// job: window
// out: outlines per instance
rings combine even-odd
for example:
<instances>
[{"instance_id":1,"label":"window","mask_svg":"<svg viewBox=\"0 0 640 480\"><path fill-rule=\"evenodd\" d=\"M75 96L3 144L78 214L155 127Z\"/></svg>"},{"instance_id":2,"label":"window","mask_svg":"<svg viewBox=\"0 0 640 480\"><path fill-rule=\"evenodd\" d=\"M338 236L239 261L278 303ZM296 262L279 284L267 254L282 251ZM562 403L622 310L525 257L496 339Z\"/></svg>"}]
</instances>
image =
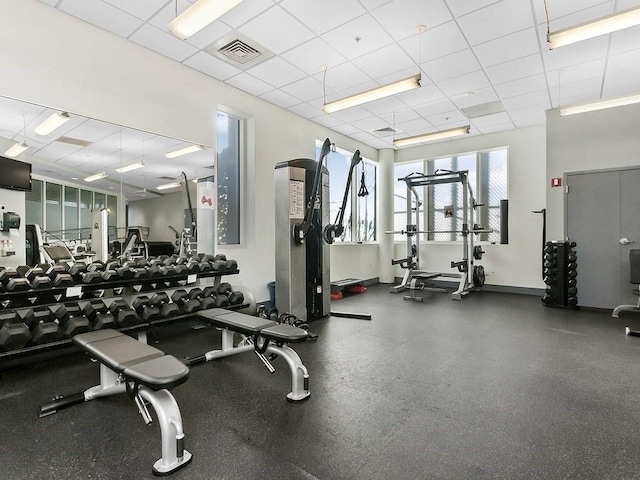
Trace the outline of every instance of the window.
<instances>
[{"instance_id":1,"label":"window","mask_svg":"<svg viewBox=\"0 0 640 480\"><path fill-rule=\"evenodd\" d=\"M43 225L43 181L34 179L32 181L32 187L31 191L26 192L25 197L26 206L25 209L25 219L27 224L34 224Z\"/></svg>"},{"instance_id":2,"label":"window","mask_svg":"<svg viewBox=\"0 0 640 480\"><path fill-rule=\"evenodd\" d=\"M364 158L353 170L351 185L349 190L343 220L344 231L340 238L335 238L336 242L368 242L377 240L376 217L376 198L377 194L376 183L377 168L374 163ZM330 198L329 219L330 223L336 222L343 200L353 153L337 148L326 156L325 165L329 172ZM318 157L323 142L316 140L316 158Z\"/></svg>"},{"instance_id":3,"label":"window","mask_svg":"<svg viewBox=\"0 0 640 480\"><path fill-rule=\"evenodd\" d=\"M62 204L61 200L62 192L62 186L57 184L46 182L45 191L45 229L52 234L60 237L62 229Z\"/></svg>"},{"instance_id":4,"label":"window","mask_svg":"<svg viewBox=\"0 0 640 480\"><path fill-rule=\"evenodd\" d=\"M413 172L425 172L430 175L443 170L459 171L468 170L468 184L476 204L482 204L475 209L475 223L484 228L493 229L492 233L479 234L478 239L498 243L500 239L500 200L508 198L508 181L507 170L508 148L503 148L467 153L408 164L395 165L395 178L401 178ZM420 208L419 221L427 220L419 225L419 230L430 232L425 235L420 235L420 240L439 241L462 241L463 205L463 185L459 181L416 188L417 193L422 202L426 197L427 208ZM406 198L407 190L405 182L397 182L395 189L395 231L406 230L407 216ZM394 240L403 241L405 236L396 234ZM415 208L414 201L411 208Z\"/></svg>"},{"instance_id":5,"label":"window","mask_svg":"<svg viewBox=\"0 0 640 480\"><path fill-rule=\"evenodd\" d=\"M240 244L241 224L241 192L242 124L241 120L223 112L218 112L217 117L217 178L218 200L217 211L218 245L225 245Z\"/></svg>"}]
</instances>

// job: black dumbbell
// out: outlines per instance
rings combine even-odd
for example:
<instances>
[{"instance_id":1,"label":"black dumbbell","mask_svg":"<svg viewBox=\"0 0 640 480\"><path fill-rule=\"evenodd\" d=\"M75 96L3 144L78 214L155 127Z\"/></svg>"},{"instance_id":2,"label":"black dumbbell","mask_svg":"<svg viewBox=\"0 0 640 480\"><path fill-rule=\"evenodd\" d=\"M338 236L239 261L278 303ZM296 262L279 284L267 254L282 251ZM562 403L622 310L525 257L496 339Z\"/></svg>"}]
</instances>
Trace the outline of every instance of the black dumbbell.
<instances>
[{"instance_id":1,"label":"black dumbbell","mask_svg":"<svg viewBox=\"0 0 640 480\"><path fill-rule=\"evenodd\" d=\"M209 262L204 262L200 261L198 265L199 267L199 271L203 273L209 272L212 270L211 265Z\"/></svg>"},{"instance_id":2,"label":"black dumbbell","mask_svg":"<svg viewBox=\"0 0 640 480\"><path fill-rule=\"evenodd\" d=\"M180 306L184 304L188 299L188 293L186 290L182 289L177 289L172 293L171 298L172 302Z\"/></svg>"},{"instance_id":3,"label":"black dumbbell","mask_svg":"<svg viewBox=\"0 0 640 480\"><path fill-rule=\"evenodd\" d=\"M158 307L162 305L170 302L170 298L166 292L156 292L150 297L149 301L150 305Z\"/></svg>"},{"instance_id":4,"label":"black dumbbell","mask_svg":"<svg viewBox=\"0 0 640 480\"><path fill-rule=\"evenodd\" d=\"M52 282L52 286L57 287L65 287L72 286L74 283L73 277L67 273L64 266L60 264L40 264L39 266L43 271L44 275L48 276Z\"/></svg>"},{"instance_id":5,"label":"black dumbbell","mask_svg":"<svg viewBox=\"0 0 640 480\"><path fill-rule=\"evenodd\" d=\"M58 323L54 321L48 321L44 322L40 322L31 329L33 336L31 343L33 345L40 345L61 340L63 337L63 332Z\"/></svg>"},{"instance_id":6,"label":"black dumbbell","mask_svg":"<svg viewBox=\"0 0 640 480\"><path fill-rule=\"evenodd\" d=\"M222 271L226 269L226 260L216 260L212 262L211 263L211 270L215 272Z\"/></svg>"},{"instance_id":7,"label":"black dumbbell","mask_svg":"<svg viewBox=\"0 0 640 480\"><path fill-rule=\"evenodd\" d=\"M95 316L101 313L106 313L109 311L106 305L103 300L99 299L93 299L84 304L81 310L83 314L87 316L90 320L94 320Z\"/></svg>"},{"instance_id":8,"label":"black dumbbell","mask_svg":"<svg viewBox=\"0 0 640 480\"><path fill-rule=\"evenodd\" d=\"M229 303L232 305L239 305L243 303L244 301L244 295L242 292L238 291L232 291L228 296Z\"/></svg>"},{"instance_id":9,"label":"black dumbbell","mask_svg":"<svg viewBox=\"0 0 640 480\"><path fill-rule=\"evenodd\" d=\"M173 266L173 270L174 274L179 276L183 276L188 274L188 270L186 265L180 264L181 265L177 265Z\"/></svg>"},{"instance_id":10,"label":"black dumbbell","mask_svg":"<svg viewBox=\"0 0 640 480\"><path fill-rule=\"evenodd\" d=\"M203 298L217 295L217 289L215 286L209 285L202 289L202 293L201 295Z\"/></svg>"},{"instance_id":11,"label":"black dumbbell","mask_svg":"<svg viewBox=\"0 0 640 480\"><path fill-rule=\"evenodd\" d=\"M226 262L227 258L225 254L218 254L214 256L213 261L222 261Z\"/></svg>"},{"instance_id":12,"label":"black dumbbell","mask_svg":"<svg viewBox=\"0 0 640 480\"><path fill-rule=\"evenodd\" d=\"M230 259L226 261L225 268L227 270L236 270L238 269L238 265L236 260Z\"/></svg>"},{"instance_id":13,"label":"black dumbbell","mask_svg":"<svg viewBox=\"0 0 640 480\"><path fill-rule=\"evenodd\" d=\"M20 349L27 345L32 338L32 335L27 325L23 322L22 322L16 311L10 312L0 312L0 352L5 352Z\"/></svg>"},{"instance_id":14,"label":"black dumbbell","mask_svg":"<svg viewBox=\"0 0 640 480\"><path fill-rule=\"evenodd\" d=\"M5 290L10 291L22 291L29 290L30 286L26 278L19 277L15 269L4 268L0 270L0 282L3 286Z\"/></svg>"},{"instance_id":15,"label":"black dumbbell","mask_svg":"<svg viewBox=\"0 0 640 480\"><path fill-rule=\"evenodd\" d=\"M16 268L16 271L19 276L27 279L31 287L35 289L51 288L52 284L51 280L48 276L44 275L42 268L38 267L31 267L23 265Z\"/></svg>"},{"instance_id":16,"label":"black dumbbell","mask_svg":"<svg viewBox=\"0 0 640 480\"><path fill-rule=\"evenodd\" d=\"M213 308L217 307L216 302L217 298L213 296L208 296L200 299L201 309L204 310Z\"/></svg>"},{"instance_id":17,"label":"black dumbbell","mask_svg":"<svg viewBox=\"0 0 640 480\"><path fill-rule=\"evenodd\" d=\"M198 299L189 299L183 304L182 309L185 314L191 314L202 309L202 305Z\"/></svg>"},{"instance_id":18,"label":"black dumbbell","mask_svg":"<svg viewBox=\"0 0 640 480\"><path fill-rule=\"evenodd\" d=\"M33 326L40 322L45 322L54 320L50 312L47 308L39 307L34 307L30 308L17 310L17 314L19 315L21 321L25 323L29 328L33 328Z\"/></svg>"},{"instance_id":19,"label":"black dumbbell","mask_svg":"<svg viewBox=\"0 0 640 480\"><path fill-rule=\"evenodd\" d=\"M77 303L69 303L65 304L58 304L50 306L49 309L56 318L61 326L64 335L69 337L92 330L91 324L88 318L83 314L81 309Z\"/></svg>"},{"instance_id":20,"label":"black dumbbell","mask_svg":"<svg viewBox=\"0 0 640 480\"><path fill-rule=\"evenodd\" d=\"M165 273L165 271L161 266L161 265L154 264L147 268L148 276L151 278L160 278L164 277Z\"/></svg>"},{"instance_id":21,"label":"black dumbbell","mask_svg":"<svg viewBox=\"0 0 640 480\"><path fill-rule=\"evenodd\" d=\"M217 287L217 291L218 295L226 295L228 296L232 291L232 287L230 283L226 282L221 282Z\"/></svg>"},{"instance_id":22,"label":"black dumbbell","mask_svg":"<svg viewBox=\"0 0 640 480\"><path fill-rule=\"evenodd\" d=\"M138 268L145 268L149 266L149 262L148 259L142 257L135 259L135 266Z\"/></svg>"},{"instance_id":23,"label":"black dumbbell","mask_svg":"<svg viewBox=\"0 0 640 480\"><path fill-rule=\"evenodd\" d=\"M150 306L150 300L148 296L144 295L139 295L133 300L131 305L137 312L141 312L144 308Z\"/></svg>"},{"instance_id":24,"label":"black dumbbell","mask_svg":"<svg viewBox=\"0 0 640 480\"><path fill-rule=\"evenodd\" d=\"M117 323L120 327L127 327L139 324L141 323L140 319L138 315L134 309L130 308L123 308L116 311L114 315Z\"/></svg>"},{"instance_id":25,"label":"black dumbbell","mask_svg":"<svg viewBox=\"0 0 640 480\"><path fill-rule=\"evenodd\" d=\"M188 297L189 299L193 299L200 298L202 295L202 289L201 289L198 287L192 287L188 292Z\"/></svg>"},{"instance_id":26,"label":"black dumbbell","mask_svg":"<svg viewBox=\"0 0 640 480\"><path fill-rule=\"evenodd\" d=\"M104 262L100 261L93 261L93 262L87 265L87 271L102 271L106 270L106 265Z\"/></svg>"},{"instance_id":27,"label":"black dumbbell","mask_svg":"<svg viewBox=\"0 0 640 480\"><path fill-rule=\"evenodd\" d=\"M216 307L220 308L224 308L230 305L228 296L220 294L214 297L216 301Z\"/></svg>"},{"instance_id":28,"label":"black dumbbell","mask_svg":"<svg viewBox=\"0 0 640 480\"><path fill-rule=\"evenodd\" d=\"M190 262L188 262L184 264L186 268L188 274L196 274L200 272L199 263L188 261Z\"/></svg>"},{"instance_id":29,"label":"black dumbbell","mask_svg":"<svg viewBox=\"0 0 640 480\"><path fill-rule=\"evenodd\" d=\"M180 307L175 303L163 303L160 308L161 318L167 318L181 315L182 311Z\"/></svg>"}]
</instances>

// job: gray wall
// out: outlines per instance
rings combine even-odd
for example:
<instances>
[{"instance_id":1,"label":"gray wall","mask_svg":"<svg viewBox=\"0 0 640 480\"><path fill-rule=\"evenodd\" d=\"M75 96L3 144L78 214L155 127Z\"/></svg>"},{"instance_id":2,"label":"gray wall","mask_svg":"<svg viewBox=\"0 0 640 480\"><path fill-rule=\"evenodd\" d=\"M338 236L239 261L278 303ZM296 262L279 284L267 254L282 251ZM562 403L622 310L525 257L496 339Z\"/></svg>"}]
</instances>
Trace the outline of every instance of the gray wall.
<instances>
[{"instance_id":1,"label":"gray wall","mask_svg":"<svg viewBox=\"0 0 640 480\"><path fill-rule=\"evenodd\" d=\"M547 111L547 149L546 194L548 239L565 239L564 219L565 199L564 188L550 187L551 178L562 177L567 173L610 169L623 167L640 166L640 104L562 117L557 109Z\"/></svg>"}]
</instances>

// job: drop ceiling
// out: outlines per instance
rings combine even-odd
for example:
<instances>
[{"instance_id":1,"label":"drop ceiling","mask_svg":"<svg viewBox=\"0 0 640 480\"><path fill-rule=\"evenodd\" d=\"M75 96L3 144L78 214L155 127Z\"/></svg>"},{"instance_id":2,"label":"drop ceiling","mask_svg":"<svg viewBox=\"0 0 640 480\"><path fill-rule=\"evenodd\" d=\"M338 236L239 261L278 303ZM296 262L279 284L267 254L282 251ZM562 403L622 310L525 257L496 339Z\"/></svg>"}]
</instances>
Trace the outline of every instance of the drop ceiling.
<instances>
[{"instance_id":1,"label":"drop ceiling","mask_svg":"<svg viewBox=\"0 0 640 480\"><path fill-rule=\"evenodd\" d=\"M194 0L40 0L55 8L306 118L376 148L392 148L393 139L470 124L472 136L543 124L546 110L559 106L640 92L640 26L549 51L546 41L547 23L543 0L246 0L185 42L170 35L166 24ZM640 6L639 0L547 0L552 32L622 10ZM422 73L422 88L331 114L323 113L322 104L418 73ZM265 53L264 57L244 64L223 58L215 50L236 38ZM42 147L43 156L65 155L71 168L83 169L82 157L73 156L72 145L51 144ZM154 148L150 139L145 141L145 150ZM84 127L90 131L94 125L89 119ZM416 33L419 25L426 25L424 33ZM64 135L73 137L77 132L70 131Z\"/></svg>"}]
</instances>

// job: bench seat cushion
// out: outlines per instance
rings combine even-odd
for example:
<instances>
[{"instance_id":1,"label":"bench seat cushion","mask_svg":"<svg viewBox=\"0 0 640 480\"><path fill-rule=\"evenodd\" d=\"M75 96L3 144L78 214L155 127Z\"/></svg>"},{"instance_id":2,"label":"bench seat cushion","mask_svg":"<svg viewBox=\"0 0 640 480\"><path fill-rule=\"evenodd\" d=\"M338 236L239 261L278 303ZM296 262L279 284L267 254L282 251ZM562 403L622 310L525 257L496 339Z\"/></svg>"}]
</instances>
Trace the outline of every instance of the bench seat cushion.
<instances>
[{"instance_id":1,"label":"bench seat cushion","mask_svg":"<svg viewBox=\"0 0 640 480\"><path fill-rule=\"evenodd\" d=\"M217 308L215 309L205 310L198 312L198 317L202 320L215 326L231 330L238 333L249 336L255 335L265 328L277 325L279 325L274 321L237 312L233 312L223 309Z\"/></svg>"},{"instance_id":2,"label":"bench seat cushion","mask_svg":"<svg viewBox=\"0 0 640 480\"><path fill-rule=\"evenodd\" d=\"M189 373L189 368L176 358L170 355L163 356L132 365L124 369L123 374L126 377L134 380L138 383L146 386L154 390L168 389L178 385L186 381Z\"/></svg>"},{"instance_id":3,"label":"bench seat cushion","mask_svg":"<svg viewBox=\"0 0 640 480\"><path fill-rule=\"evenodd\" d=\"M276 324L278 325L267 327L260 331L260 335L264 338L278 342L294 343L298 343L306 341L308 337L308 332L300 328L287 324Z\"/></svg>"}]
</instances>

